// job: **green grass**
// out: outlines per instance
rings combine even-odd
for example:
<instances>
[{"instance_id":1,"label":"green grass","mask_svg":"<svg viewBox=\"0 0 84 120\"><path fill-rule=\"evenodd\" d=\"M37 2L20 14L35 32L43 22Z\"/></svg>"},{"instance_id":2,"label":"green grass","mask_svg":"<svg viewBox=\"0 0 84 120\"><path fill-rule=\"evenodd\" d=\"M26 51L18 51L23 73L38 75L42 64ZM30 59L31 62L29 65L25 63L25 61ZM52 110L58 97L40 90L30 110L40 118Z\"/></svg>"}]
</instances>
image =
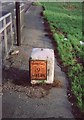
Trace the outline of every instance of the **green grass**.
<instances>
[{"instance_id":1,"label":"green grass","mask_svg":"<svg viewBox=\"0 0 84 120\"><path fill-rule=\"evenodd\" d=\"M77 104L79 108L83 111L84 111L84 100L83 102L84 96L84 74L83 76L84 69L81 63L78 62L77 59L80 59L82 63L83 59L84 61L84 54L83 49L84 51L84 46L80 45L80 41L83 41L84 36L82 36L82 3L61 3L55 2L57 3L42 3L42 4L45 8L44 15L45 19L46 17L47 19L50 24L51 31L53 32L53 36L55 41L57 42L58 46L57 48L59 52L59 54L63 62L64 66L68 66L68 76L69 76L71 80L72 88L73 92L77 99Z\"/></svg>"},{"instance_id":2,"label":"green grass","mask_svg":"<svg viewBox=\"0 0 84 120\"><path fill-rule=\"evenodd\" d=\"M72 10L68 9L69 8L65 7L69 5L67 3L66 5L61 3L62 4L58 3L44 3L44 6L46 6L46 11L45 9L44 14L47 18L49 22L53 22L52 25L53 27L53 24L56 28L60 28L62 32L63 31L64 31L68 33L69 34L74 35L78 34L77 36L79 40L82 38L82 10L80 2L78 7L76 4L77 7L78 8L73 7ZM73 3L75 4L77 3Z\"/></svg>"}]
</instances>

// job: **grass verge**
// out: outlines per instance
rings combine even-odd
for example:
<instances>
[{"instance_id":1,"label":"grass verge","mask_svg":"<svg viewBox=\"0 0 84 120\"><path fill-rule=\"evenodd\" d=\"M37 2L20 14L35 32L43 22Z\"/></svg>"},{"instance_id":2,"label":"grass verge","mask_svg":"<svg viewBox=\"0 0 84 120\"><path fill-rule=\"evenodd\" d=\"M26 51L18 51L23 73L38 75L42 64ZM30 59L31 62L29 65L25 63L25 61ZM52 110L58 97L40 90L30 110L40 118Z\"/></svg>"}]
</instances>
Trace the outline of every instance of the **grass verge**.
<instances>
[{"instance_id":1,"label":"grass verge","mask_svg":"<svg viewBox=\"0 0 84 120\"><path fill-rule=\"evenodd\" d=\"M43 13L44 17L48 22L51 30L51 34L53 34L53 37L57 44L57 49L59 53L59 55L63 63L63 66L67 68L67 73L69 78L71 82L71 88L73 92L73 93L76 97L77 104L76 104L80 109L83 113L84 111L84 76L84 54L83 49L84 51L84 46L80 41L84 42L83 41L82 30L82 3L47 3L42 3L42 4L45 9Z\"/></svg>"}]
</instances>

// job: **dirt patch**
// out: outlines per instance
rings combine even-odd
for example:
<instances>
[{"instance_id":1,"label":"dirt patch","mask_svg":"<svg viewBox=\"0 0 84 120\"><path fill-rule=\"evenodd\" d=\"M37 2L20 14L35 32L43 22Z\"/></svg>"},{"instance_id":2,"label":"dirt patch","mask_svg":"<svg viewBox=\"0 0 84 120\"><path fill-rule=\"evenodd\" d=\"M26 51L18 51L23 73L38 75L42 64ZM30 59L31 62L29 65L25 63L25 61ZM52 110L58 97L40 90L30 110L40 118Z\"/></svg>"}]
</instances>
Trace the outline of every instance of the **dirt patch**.
<instances>
[{"instance_id":1,"label":"dirt patch","mask_svg":"<svg viewBox=\"0 0 84 120\"><path fill-rule=\"evenodd\" d=\"M76 59L78 63L83 65L84 68L84 58L76 57Z\"/></svg>"},{"instance_id":2,"label":"dirt patch","mask_svg":"<svg viewBox=\"0 0 84 120\"><path fill-rule=\"evenodd\" d=\"M71 89L71 83L69 83L68 86L67 93L68 99L71 103L72 107L72 112L75 116L76 119L80 119L80 120L84 118L84 112L81 112L76 103L78 102L76 102L77 100L73 93Z\"/></svg>"},{"instance_id":3,"label":"dirt patch","mask_svg":"<svg viewBox=\"0 0 84 120\"><path fill-rule=\"evenodd\" d=\"M6 90L8 90L16 92L20 92L26 94L28 97L33 98L37 98L35 97L40 98L44 97L49 94L49 91L46 90L41 87L37 86L24 86L26 87L22 86L16 85L8 81L4 86L3 84L3 91Z\"/></svg>"},{"instance_id":4,"label":"dirt patch","mask_svg":"<svg viewBox=\"0 0 84 120\"><path fill-rule=\"evenodd\" d=\"M51 92L49 92L52 87L54 87L58 88L62 87L62 83L58 80L56 80L56 82L55 80L53 84L38 84L32 85L30 84L25 86L21 85L17 85L15 84L11 81L7 81L3 86L3 91L8 90L11 92L13 91L18 92L22 92L28 96L28 97L33 98L40 98L44 97L50 93Z\"/></svg>"}]
</instances>

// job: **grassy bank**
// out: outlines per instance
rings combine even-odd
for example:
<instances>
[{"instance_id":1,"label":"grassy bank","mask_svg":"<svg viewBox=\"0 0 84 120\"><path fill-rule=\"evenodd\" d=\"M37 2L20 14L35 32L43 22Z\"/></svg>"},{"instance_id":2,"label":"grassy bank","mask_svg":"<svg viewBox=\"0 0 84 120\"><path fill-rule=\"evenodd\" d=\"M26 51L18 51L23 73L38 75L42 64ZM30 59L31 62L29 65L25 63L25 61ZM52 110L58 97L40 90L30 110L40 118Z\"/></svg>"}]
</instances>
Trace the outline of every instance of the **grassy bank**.
<instances>
[{"instance_id":1,"label":"grassy bank","mask_svg":"<svg viewBox=\"0 0 84 120\"><path fill-rule=\"evenodd\" d=\"M68 73L68 75L71 81L72 90L77 99L77 106L82 110L80 111L84 111L84 74L83 76L84 70L84 51L84 45L80 43L82 43L84 42L82 34L82 4L80 3L46 3L42 3L45 9L43 15L44 13L44 17L48 20L51 30L51 31L53 34L54 40L55 40L57 44L57 48L59 52L60 58L62 59L64 67L67 67Z\"/></svg>"}]
</instances>

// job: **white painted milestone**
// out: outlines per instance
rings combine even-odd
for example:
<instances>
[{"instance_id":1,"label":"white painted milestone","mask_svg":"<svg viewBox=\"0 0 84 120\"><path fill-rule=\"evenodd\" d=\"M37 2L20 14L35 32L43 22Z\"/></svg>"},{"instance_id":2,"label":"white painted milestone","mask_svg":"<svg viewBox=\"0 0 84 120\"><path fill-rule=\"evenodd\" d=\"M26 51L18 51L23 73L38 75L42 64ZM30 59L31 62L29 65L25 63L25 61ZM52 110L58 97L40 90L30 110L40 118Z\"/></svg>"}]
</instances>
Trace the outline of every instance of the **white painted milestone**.
<instances>
[{"instance_id":1,"label":"white painted milestone","mask_svg":"<svg viewBox=\"0 0 84 120\"><path fill-rule=\"evenodd\" d=\"M31 84L42 83L52 84L54 80L54 50L53 49L43 48L33 48L31 53L30 60L30 68L29 66L30 74Z\"/></svg>"}]
</instances>

